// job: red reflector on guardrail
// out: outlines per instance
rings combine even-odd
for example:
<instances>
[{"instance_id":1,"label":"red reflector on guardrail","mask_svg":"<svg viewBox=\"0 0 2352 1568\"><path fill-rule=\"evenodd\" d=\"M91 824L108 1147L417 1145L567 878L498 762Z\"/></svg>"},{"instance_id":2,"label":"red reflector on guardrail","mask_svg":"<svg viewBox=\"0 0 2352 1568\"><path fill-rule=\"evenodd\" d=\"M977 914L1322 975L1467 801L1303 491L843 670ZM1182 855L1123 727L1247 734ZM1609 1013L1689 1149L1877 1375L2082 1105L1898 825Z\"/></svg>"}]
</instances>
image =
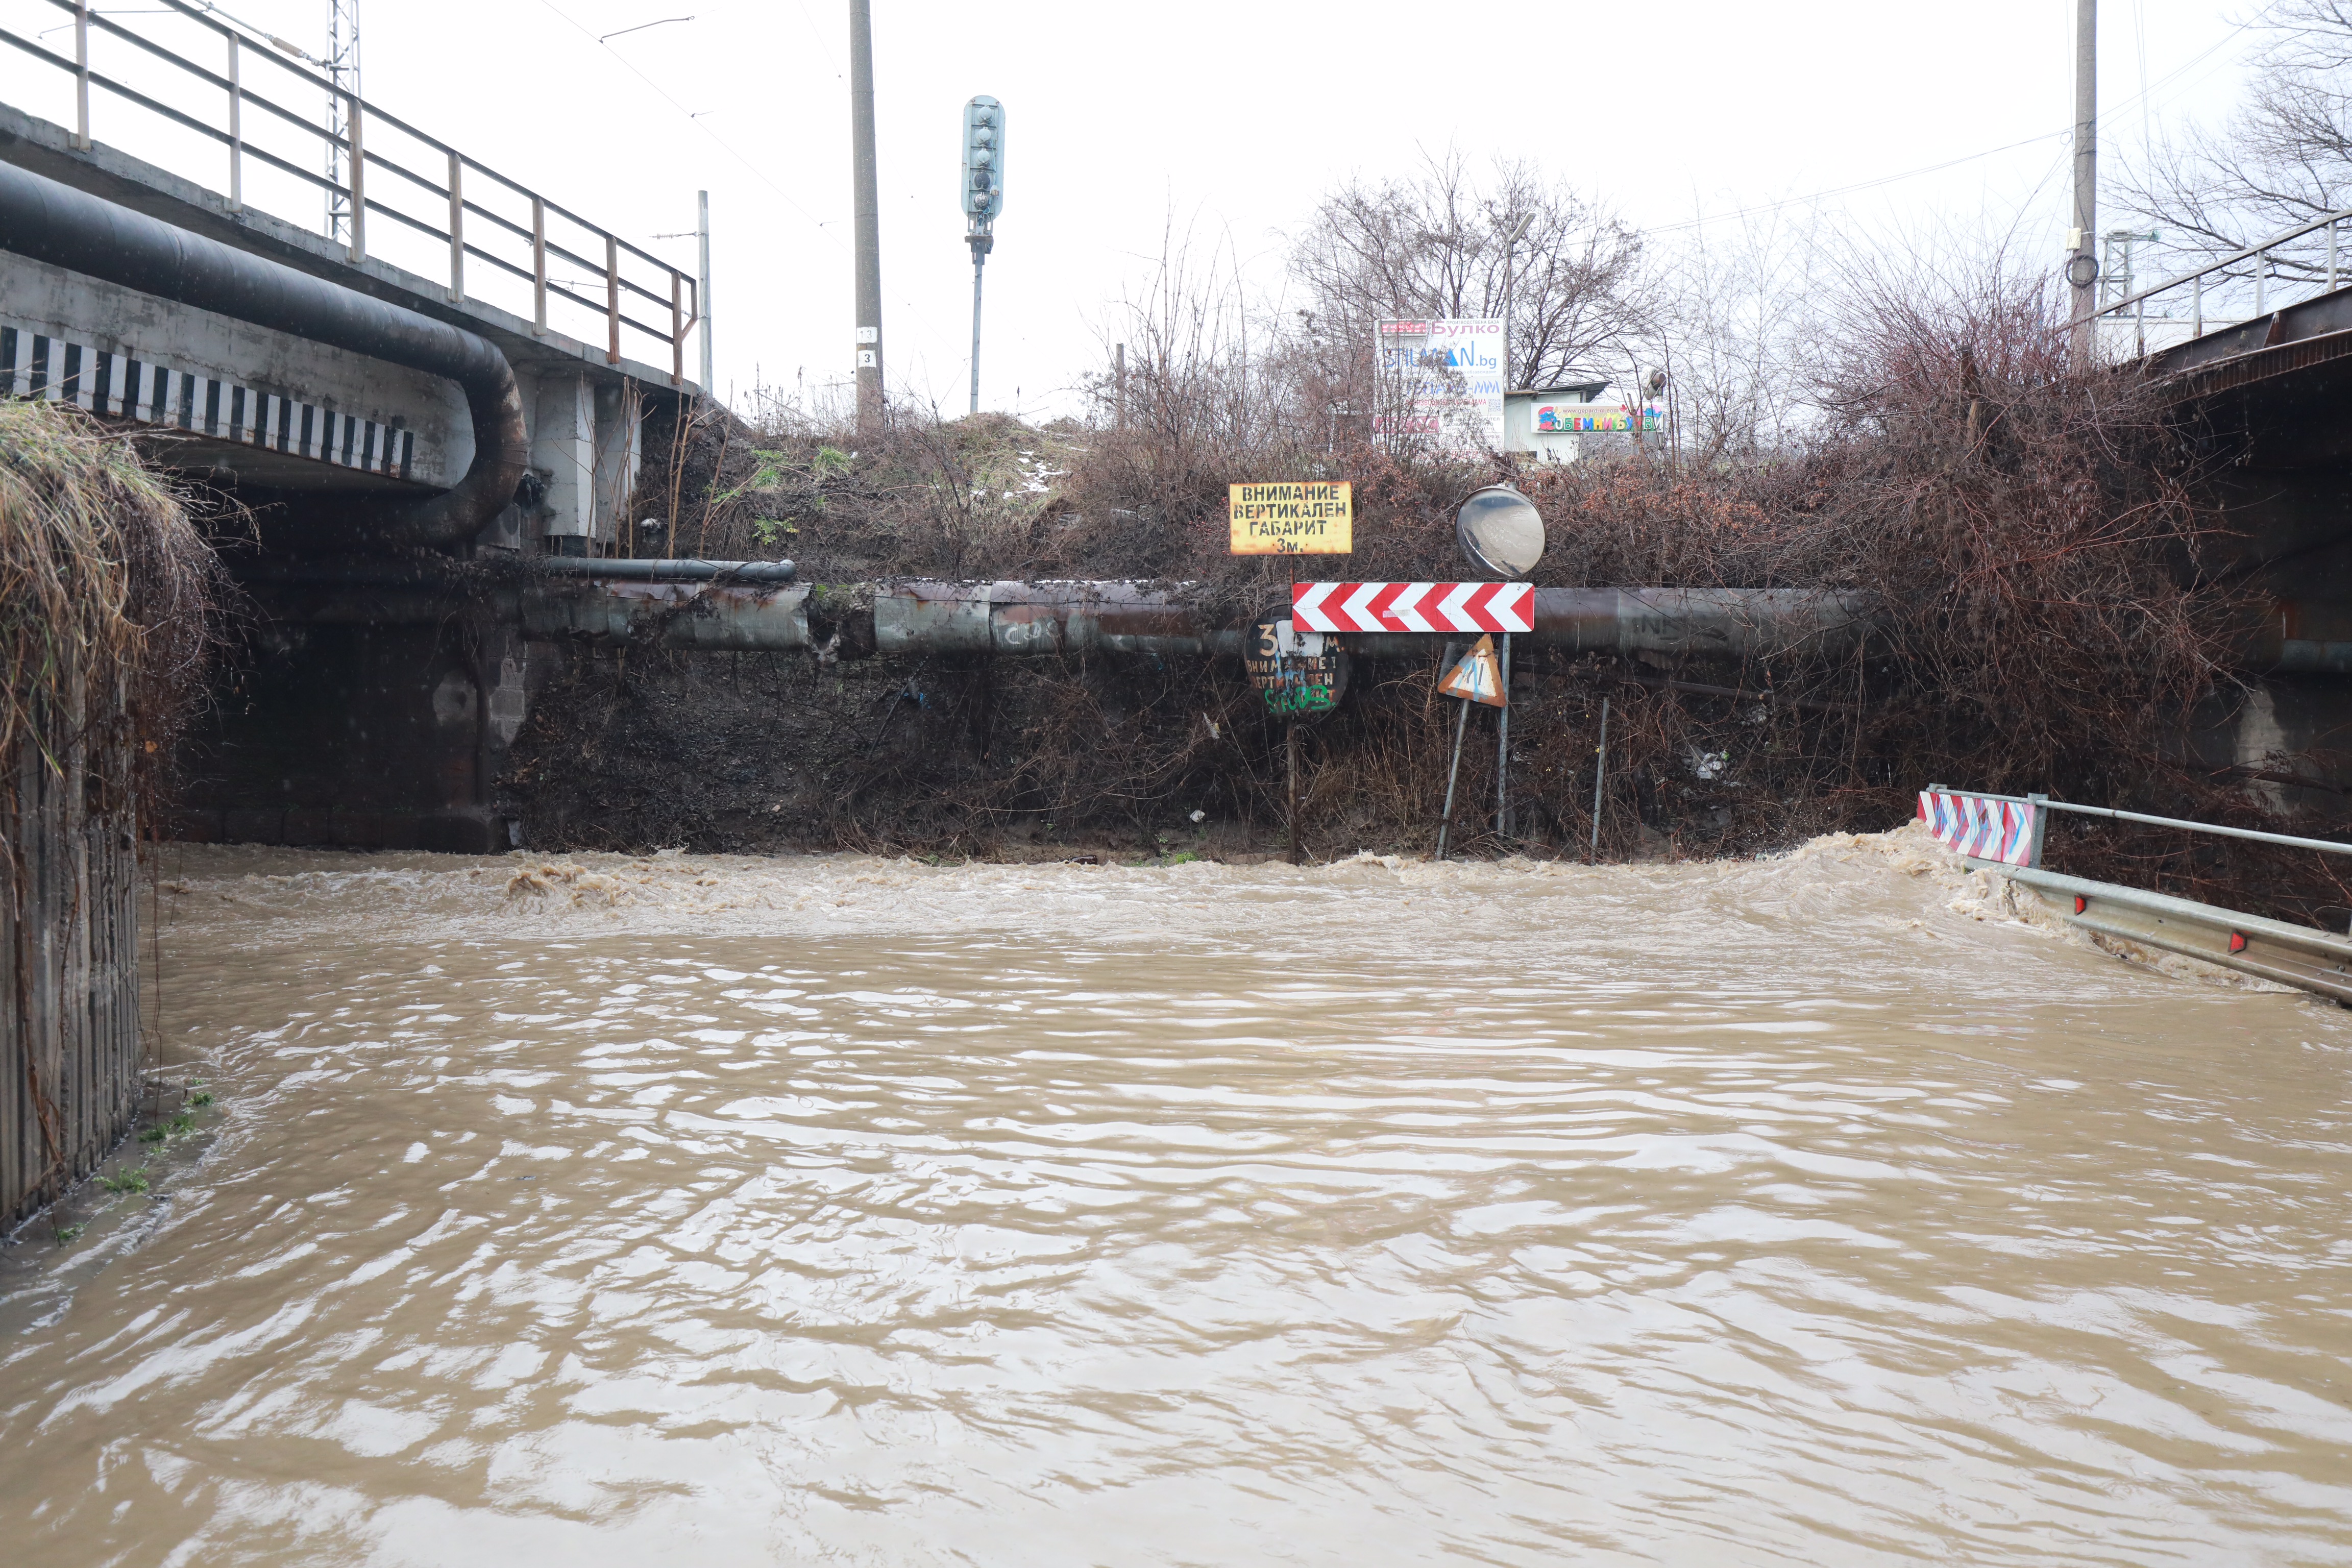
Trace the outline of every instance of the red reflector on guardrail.
<instances>
[{"instance_id":1,"label":"red reflector on guardrail","mask_svg":"<svg viewBox=\"0 0 2352 1568\"><path fill-rule=\"evenodd\" d=\"M2247 940L2242 932L2232 931L2230 934L2228 951L2233 954L2242 953L2247 946Z\"/></svg>"},{"instance_id":2,"label":"red reflector on guardrail","mask_svg":"<svg viewBox=\"0 0 2352 1568\"><path fill-rule=\"evenodd\" d=\"M2074 897L2074 912L2078 915L2085 912L2087 906L2087 900L2083 896L2078 894Z\"/></svg>"}]
</instances>

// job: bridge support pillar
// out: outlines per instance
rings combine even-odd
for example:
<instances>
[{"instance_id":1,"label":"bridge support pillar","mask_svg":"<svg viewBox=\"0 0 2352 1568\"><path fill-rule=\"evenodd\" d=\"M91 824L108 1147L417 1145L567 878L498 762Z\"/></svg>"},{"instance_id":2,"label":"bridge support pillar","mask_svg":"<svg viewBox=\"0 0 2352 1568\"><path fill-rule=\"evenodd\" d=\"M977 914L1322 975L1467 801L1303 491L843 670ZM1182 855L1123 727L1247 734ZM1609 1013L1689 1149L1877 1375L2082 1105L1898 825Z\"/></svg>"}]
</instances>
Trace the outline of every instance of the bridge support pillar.
<instances>
[{"instance_id":1,"label":"bridge support pillar","mask_svg":"<svg viewBox=\"0 0 2352 1568\"><path fill-rule=\"evenodd\" d=\"M545 485L542 530L550 554L591 555L596 531L597 398L585 373L557 369L540 378L533 404L530 466L541 473Z\"/></svg>"}]
</instances>

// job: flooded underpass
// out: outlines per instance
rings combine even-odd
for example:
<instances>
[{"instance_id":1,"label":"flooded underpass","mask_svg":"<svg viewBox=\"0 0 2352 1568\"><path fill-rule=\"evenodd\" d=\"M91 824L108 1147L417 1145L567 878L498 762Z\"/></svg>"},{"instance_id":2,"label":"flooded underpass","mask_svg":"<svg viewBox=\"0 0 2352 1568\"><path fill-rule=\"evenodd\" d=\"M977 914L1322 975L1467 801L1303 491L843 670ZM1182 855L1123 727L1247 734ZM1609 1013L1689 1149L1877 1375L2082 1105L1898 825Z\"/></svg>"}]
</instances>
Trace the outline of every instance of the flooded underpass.
<instances>
[{"instance_id":1,"label":"flooded underpass","mask_svg":"<svg viewBox=\"0 0 2352 1568\"><path fill-rule=\"evenodd\" d=\"M2352 1016L2304 996L2123 962L2040 919L1906 832L1750 863L1684 866L939 867L862 858L436 858L167 849L159 917L163 1057L216 1097L184 1137L150 1146L151 1192L80 1195L71 1243L32 1227L0 1264L0 1529L19 1563L2338 1563L2352 1560L2352 1246L2345 1199Z\"/></svg>"}]
</instances>

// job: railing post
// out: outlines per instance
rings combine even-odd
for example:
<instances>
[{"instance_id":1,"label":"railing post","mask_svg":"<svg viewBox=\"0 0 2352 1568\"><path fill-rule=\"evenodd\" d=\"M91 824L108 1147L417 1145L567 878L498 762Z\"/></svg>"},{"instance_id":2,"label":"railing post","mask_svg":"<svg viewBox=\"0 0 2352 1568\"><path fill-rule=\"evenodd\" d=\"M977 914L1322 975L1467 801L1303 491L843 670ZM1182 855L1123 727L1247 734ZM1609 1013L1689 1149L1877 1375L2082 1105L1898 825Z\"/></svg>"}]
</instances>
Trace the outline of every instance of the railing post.
<instances>
[{"instance_id":1,"label":"railing post","mask_svg":"<svg viewBox=\"0 0 2352 1568\"><path fill-rule=\"evenodd\" d=\"M462 157L453 150L447 155L447 178L449 203L450 269L449 295L452 303L463 302L465 297L464 205L462 191Z\"/></svg>"},{"instance_id":2,"label":"railing post","mask_svg":"<svg viewBox=\"0 0 2352 1568\"><path fill-rule=\"evenodd\" d=\"M683 277L674 267L671 270L672 285L672 331L670 335L673 348L673 386L683 384Z\"/></svg>"},{"instance_id":3,"label":"railing post","mask_svg":"<svg viewBox=\"0 0 2352 1568\"><path fill-rule=\"evenodd\" d=\"M77 150L86 152L92 148L89 90L90 77L89 42L89 0L77 0L75 14L77 75L77 129L74 143Z\"/></svg>"},{"instance_id":4,"label":"railing post","mask_svg":"<svg viewBox=\"0 0 2352 1568\"><path fill-rule=\"evenodd\" d=\"M348 137L350 156L349 184L351 234L350 260L355 264L365 261L366 256L363 182L364 156L362 144L363 106L356 92L349 95Z\"/></svg>"},{"instance_id":5,"label":"railing post","mask_svg":"<svg viewBox=\"0 0 2352 1568\"><path fill-rule=\"evenodd\" d=\"M608 233L606 237L605 265L607 289L608 363L618 364L621 361L620 281L618 276L617 237Z\"/></svg>"},{"instance_id":6,"label":"railing post","mask_svg":"<svg viewBox=\"0 0 2352 1568\"><path fill-rule=\"evenodd\" d=\"M2258 318L2266 313L2266 254L2258 254L2255 258L2254 276L2256 292L2254 316Z\"/></svg>"},{"instance_id":7,"label":"railing post","mask_svg":"<svg viewBox=\"0 0 2352 1568\"><path fill-rule=\"evenodd\" d=\"M2147 353L2145 340L2146 300L2144 296L2136 304L2136 357L2145 358Z\"/></svg>"},{"instance_id":8,"label":"railing post","mask_svg":"<svg viewBox=\"0 0 2352 1568\"><path fill-rule=\"evenodd\" d=\"M534 325L537 331L543 333L547 329L547 271L544 205L542 198L535 195L531 198L533 266Z\"/></svg>"},{"instance_id":9,"label":"railing post","mask_svg":"<svg viewBox=\"0 0 2352 1568\"><path fill-rule=\"evenodd\" d=\"M2200 272L2192 278L2192 338L2201 338L2202 333L2201 283L2203 274Z\"/></svg>"},{"instance_id":10,"label":"railing post","mask_svg":"<svg viewBox=\"0 0 2352 1568\"><path fill-rule=\"evenodd\" d=\"M233 31L227 35L227 73L229 84L229 205L232 212L242 211L242 142L241 116L242 101L240 39Z\"/></svg>"},{"instance_id":11,"label":"railing post","mask_svg":"<svg viewBox=\"0 0 2352 1568\"><path fill-rule=\"evenodd\" d=\"M2327 229L2327 289L2332 292L2337 287L2337 220L2330 218Z\"/></svg>"}]
</instances>

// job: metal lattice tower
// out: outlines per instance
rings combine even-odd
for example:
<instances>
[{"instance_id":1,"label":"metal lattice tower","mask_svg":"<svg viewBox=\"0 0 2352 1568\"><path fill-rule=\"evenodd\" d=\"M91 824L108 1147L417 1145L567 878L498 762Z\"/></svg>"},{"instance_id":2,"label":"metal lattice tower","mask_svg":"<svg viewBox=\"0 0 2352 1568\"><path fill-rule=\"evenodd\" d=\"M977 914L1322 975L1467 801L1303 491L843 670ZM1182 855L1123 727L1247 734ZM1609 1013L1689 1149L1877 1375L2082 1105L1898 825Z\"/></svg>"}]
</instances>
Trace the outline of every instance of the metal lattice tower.
<instances>
[{"instance_id":1,"label":"metal lattice tower","mask_svg":"<svg viewBox=\"0 0 2352 1568\"><path fill-rule=\"evenodd\" d=\"M327 0L328 18L325 52L322 62L328 78L337 90L329 92L328 128L331 138L327 145L325 172L330 184L326 195L327 231L331 238L344 244L351 243L350 181L343 145L349 138L351 117L347 94L356 98L361 92L360 0Z\"/></svg>"}]
</instances>

